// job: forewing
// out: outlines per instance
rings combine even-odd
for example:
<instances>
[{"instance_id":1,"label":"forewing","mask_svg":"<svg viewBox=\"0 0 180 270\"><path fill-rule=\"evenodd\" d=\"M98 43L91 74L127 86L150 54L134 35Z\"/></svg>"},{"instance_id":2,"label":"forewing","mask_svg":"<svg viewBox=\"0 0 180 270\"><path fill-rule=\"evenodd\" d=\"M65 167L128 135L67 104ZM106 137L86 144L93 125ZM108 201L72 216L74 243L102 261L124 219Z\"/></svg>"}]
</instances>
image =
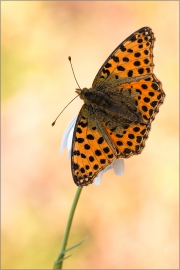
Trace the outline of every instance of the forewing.
<instances>
[{"instance_id":1,"label":"forewing","mask_svg":"<svg viewBox=\"0 0 180 270\"><path fill-rule=\"evenodd\" d=\"M102 66L94 79L92 87L100 90L106 88L110 86L112 87L117 86L124 83L136 80L135 77L146 75L152 73L153 69L153 47L155 39L151 28L147 27L143 27L137 31L132 34L121 43L110 55Z\"/></svg>"}]
</instances>

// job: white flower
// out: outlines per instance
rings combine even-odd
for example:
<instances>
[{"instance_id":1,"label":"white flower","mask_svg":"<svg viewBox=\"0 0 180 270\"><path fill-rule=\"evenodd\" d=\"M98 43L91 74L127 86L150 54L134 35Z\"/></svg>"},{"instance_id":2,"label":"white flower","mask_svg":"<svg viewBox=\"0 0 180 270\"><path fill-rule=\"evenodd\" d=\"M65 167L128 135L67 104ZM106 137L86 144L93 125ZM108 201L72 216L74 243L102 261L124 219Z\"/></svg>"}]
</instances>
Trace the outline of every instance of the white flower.
<instances>
[{"instance_id":1,"label":"white flower","mask_svg":"<svg viewBox=\"0 0 180 270\"><path fill-rule=\"evenodd\" d=\"M77 115L71 122L68 126L64 133L61 144L60 149L60 153L61 155L63 150L67 145L69 159L71 156L72 141L73 133L74 129L77 118ZM100 185L102 178L103 174L107 171L111 169L113 169L116 175L121 176L124 172L124 159L115 159L112 164L111 164L108 166L98 174L98 176L94 179L93 184L98 185Z\"/></svg>"}]
</instances>

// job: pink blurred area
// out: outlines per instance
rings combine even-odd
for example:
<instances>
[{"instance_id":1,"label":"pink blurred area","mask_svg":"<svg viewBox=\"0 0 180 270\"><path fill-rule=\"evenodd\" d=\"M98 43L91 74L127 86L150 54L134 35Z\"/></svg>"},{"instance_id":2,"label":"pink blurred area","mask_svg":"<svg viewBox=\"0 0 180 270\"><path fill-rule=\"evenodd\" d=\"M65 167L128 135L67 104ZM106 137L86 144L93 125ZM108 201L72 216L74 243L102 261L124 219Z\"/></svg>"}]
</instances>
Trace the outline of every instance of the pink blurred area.
<instances>
[{"instance_id":1,"label":"pink blurred area","mask_svg":"<svg viewBox=\"0 0 180 270\"><path fill-rule=\"evenodd\" d=\"M72 256L64 262L64 269L179 269L179 263L179 192L178 175L179 165L178 148L178 106L179 94L178 90L179 80L179 18L178 11L179 1L169 1L80 2L43 1L5 1L1 3L2 33L2 114L1 118L2 154L2 265L2 269L50 269L59 253L62 237L76 188L71 175L70 162L65 151L59 156L59 149L64 130L74 116L77 115L83 103L78 98L64 111L53 129L51 124L58 114L75 95L76 84L67 57L71 56L76 76L81 87L90 87L97 72L102 64L117 45L133 32L144 26L150 26L155 34L156 39L154 51L155 74L162 82L166 97L154 122L146 146L141 155L125 160L125 174L121 177L116 177L112 171L108 171L103 177L102 183L99 187L92 185L83 188L72 227L68 247L89 236L82 245L71 252Z\"/></svg>"}]
</instances>

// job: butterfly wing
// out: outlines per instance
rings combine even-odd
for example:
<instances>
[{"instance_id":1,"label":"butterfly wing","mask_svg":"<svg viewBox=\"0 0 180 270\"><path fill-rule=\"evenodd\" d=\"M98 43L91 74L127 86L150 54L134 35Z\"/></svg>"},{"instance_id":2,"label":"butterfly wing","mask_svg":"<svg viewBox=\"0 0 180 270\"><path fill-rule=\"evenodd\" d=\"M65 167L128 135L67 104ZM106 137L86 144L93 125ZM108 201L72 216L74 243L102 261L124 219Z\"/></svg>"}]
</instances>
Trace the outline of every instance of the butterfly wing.
<instances>
[{"instance_id":1,"label":"butterfly wing","mask_svg":"<svg viewBox=\"0 0 180 270\"><path fill-rule=\"evenodd\" d=\"M78 186L84 186L92 183L94 179L98 174L102 170L112 163L115 158L113 146L111 146L111 142L108 142L109 139L106 134L103 134L103 131L96 118L92 107L84 104L81 109L74 129L71 158L71 168L74 181Z\"/></svg>"},{"instance_id":2,"label":"butterfly wing","mask_svg":"<svg viewBox=\"0 0 180 270\"><path fill-rule=\"evenodd\" d=\"M105 97L117 104L121 107L123 103L129 113L130 112L138 116L140 120L138 122L128 121L127 122L126 115L119 114L117 109L116 116L111 113L111 108L107 108L104 110L99 110L97 117L101 122L106 132L116 148L118 149L118 158L127 158L133 155L141 153L151 128L151 123L159 110L160 105L163 103L165 95L161 83L152 72L154 67L153 60L154 35L152 31L149 27L143 27L124 40L110 55L100 69L93 82L93 89L102 92Z\"/></svg>"},{"instance_id":3,"label":"butterfly wing","mask_svg":"<svg viewBox=\"0 0 180 270\"><path fill-rule=\"evenodd\" d=\"M114 87L120 85L124 83L133 81L138 80L139 75L141 77L152 73L154 64L153 63L153 52L152 54L155 39L151 28L147 27L143 27L137 31L132 34L121 43L110 55L102 66L94 79L92 87L99 90L109 87Z\"/></svg>"},{"instance_id":4,"label":"butterfly wing","mask_svg":"<svg viewBox=\"0 0 180 270\"><path fill-rule=\"evenodd\" d=\"M105 110L100 109L96 111L96 116L99 120L108 136L115 147L118 151L117 154L117 158L128 158L133 155L140 154L145 145L145 142L148 137L149 132L151 128L151 124L159 110L160 105L163 103L165 95L162 89L161 82L153 75L149 75L149 77L145 79L142 79L138 82L133 82L126 84L120 86L112 89L108 92L108 88L105 92L106 96L108 94L111 99L117 101L124 101L127 107L130 111L136 115L141 114L141 121L136 121L128 120L125 116L121 115L116 114L112 115L110 107Z\"/></svg>"}]
</instances>

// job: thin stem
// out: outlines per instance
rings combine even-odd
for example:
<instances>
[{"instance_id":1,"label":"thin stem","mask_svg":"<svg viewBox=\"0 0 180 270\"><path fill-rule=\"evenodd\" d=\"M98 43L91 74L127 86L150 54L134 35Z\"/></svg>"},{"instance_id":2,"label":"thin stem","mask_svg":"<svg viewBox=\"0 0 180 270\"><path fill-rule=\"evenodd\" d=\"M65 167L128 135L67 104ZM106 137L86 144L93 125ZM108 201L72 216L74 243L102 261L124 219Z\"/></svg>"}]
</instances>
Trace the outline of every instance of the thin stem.
<instances>
[{"instance_id":1,"label":"thin stem","mask_svg":"<svg viewBox=\"0 0 180 270\"><path fill-rule=\"evenodd\" d=\"M61 249L57 259L54 265L53 269L62 269L63 259L65 254L62 252L65 251L69 235L73 218L77 203L81 193L82 189L82 187L78 187L75 195L74 199L69 215L65 231L62 241Z\"/></svg>"}]
</instances>

